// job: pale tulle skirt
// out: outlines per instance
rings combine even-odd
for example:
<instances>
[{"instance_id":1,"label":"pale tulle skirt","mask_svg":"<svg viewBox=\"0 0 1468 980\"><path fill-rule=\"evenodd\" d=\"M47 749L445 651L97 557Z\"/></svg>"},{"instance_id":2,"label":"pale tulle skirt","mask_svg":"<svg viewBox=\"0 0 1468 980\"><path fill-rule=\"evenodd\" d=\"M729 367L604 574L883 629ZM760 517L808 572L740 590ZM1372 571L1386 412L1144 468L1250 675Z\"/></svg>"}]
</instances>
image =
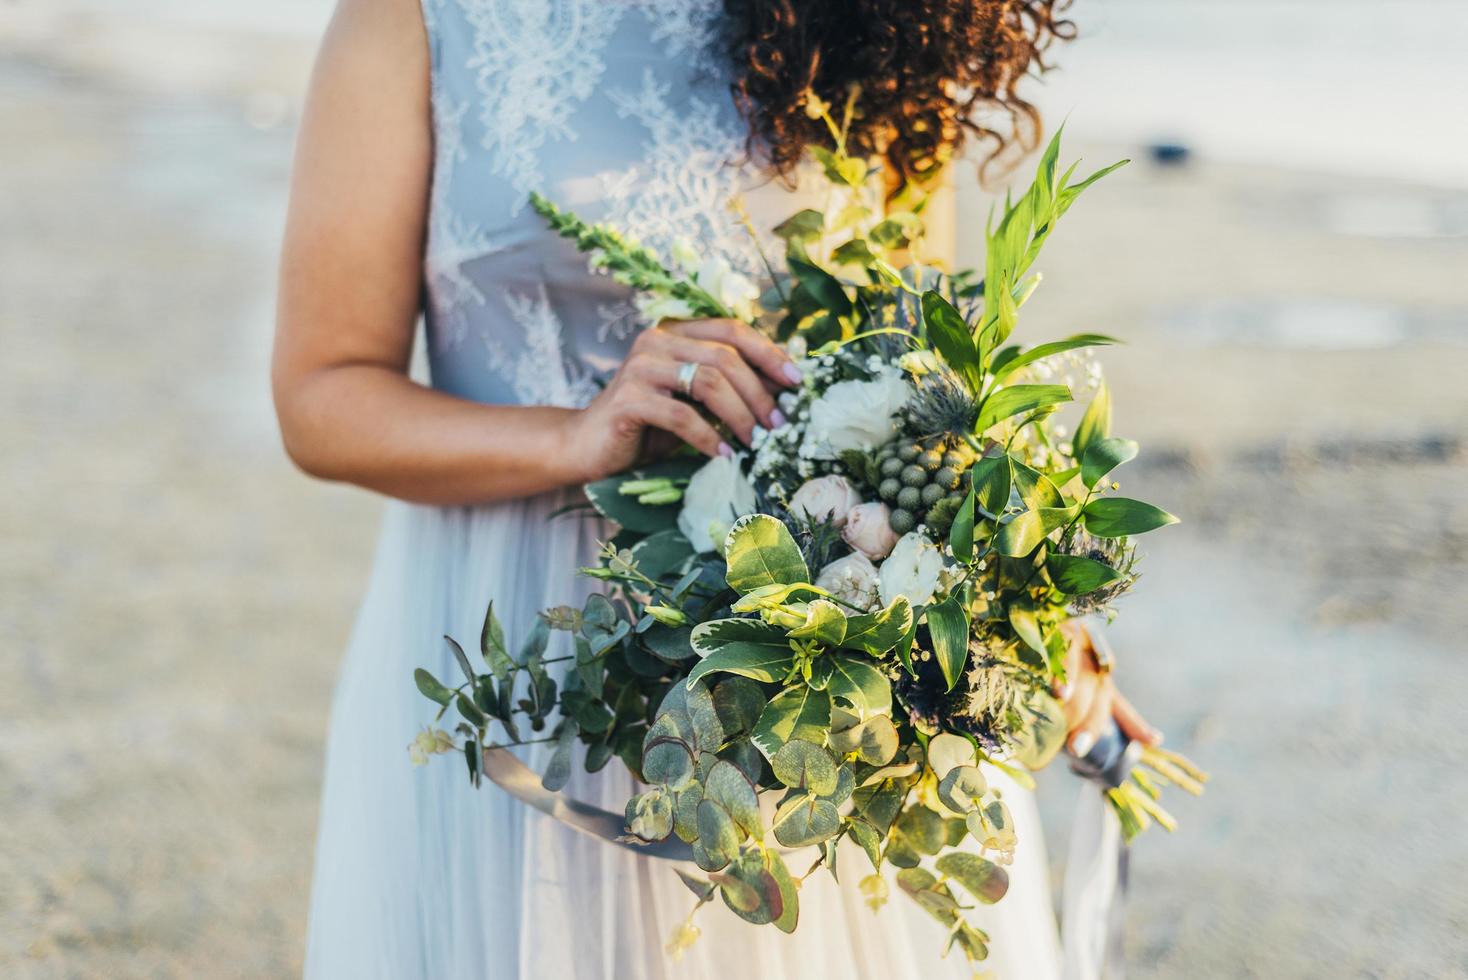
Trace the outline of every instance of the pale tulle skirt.
<instances>
[{"instance_id":1,"label":"pale tulle skirt","mask_svg":"<svg viewBox=\"0 0 1468 980\"><path fill-rule=\"evenodd\" d=\"M513 648L542 607L582 601L592 583L575 572L594 558L600 524L578 517L549 517L568 497L556 495L480 508L441 509L390 504L371 580L347 651L332 712L310 914L306 976L312 980L462 980L509 977L608 980L667 977L912 978L970 977L973 973L958 950L942 958L946 931L892 885L890 901L880 913L867 908L855 885L871 868L854 847L843 863L840 887L823 868L802 887L799 929L792 935L742 922L716 899L695 917L703 937L676 964L662 951L667 938L695 902L668 862L638 856L567 829L486 783L472 789L461 757L435 757L426 768L411 767L406 746L437 708L414 690L412 670L423 665L452 685L460 675L441 635L458 638L474 658L485 605L493 597ZM1031 795L1011 785L1005 794L1022 840L1005 900L973 916L993 940L987 968L1006 980L1049 980L1060 975L1060 956L1041 829ZM577 770L566 792L620 813L633 783L616 761L596 775ZM522 749L525 760L539 771L548 752L540 744ZM811 865L804 853L791 856L790 867L798 875Z\"/></svg>"}]
</instances>

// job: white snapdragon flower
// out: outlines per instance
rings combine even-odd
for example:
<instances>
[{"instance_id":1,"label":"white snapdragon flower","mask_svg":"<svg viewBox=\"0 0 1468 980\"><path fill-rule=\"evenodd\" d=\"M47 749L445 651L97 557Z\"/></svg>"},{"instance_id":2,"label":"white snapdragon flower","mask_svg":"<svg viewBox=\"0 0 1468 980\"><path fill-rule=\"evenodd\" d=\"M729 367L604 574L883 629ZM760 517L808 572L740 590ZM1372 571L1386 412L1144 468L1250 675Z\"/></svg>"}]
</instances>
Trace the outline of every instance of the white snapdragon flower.
<instances>
[{"instance_id":1,"label":"white snapdragon flower","mask_svg":"<svg viewBox=\"0 0 1468 980\"><path fill-rule=\"evenodd\" d=\"M856 607L869 611L878 605L878 569L863 553L855 552L850 555L832 562L821 569L814 584Z\"/></svg>"},{"instance_id":2,"label":"white snapdragon flower","mask_svg":"<svg viewBox=\"0 0 1468 980\"><path fill-rule=\"evenodd\" d=\"M671 249L671 256L675 264L686 274L690 276L697 275L702 259L692 242L685 237L679 237L674 242Z\"/></svg>"},{"instance_id":3,"label":"white snapdragon flower","mask_svg":"<svg viewBox=\"0 0 1468 980\"><path fill-rule=\"evenodd\" d=\"M695 317L694 309L684 300L664 295L639 294L635 300L635 306L646 322L655 325L664 320L687 320Z\"/></svg>"},{"instance_id":4,"label":"white snapdragon flower","mask_svg":"<svg viewBox=\"0 0 1468 980\"><path fill-rule=\"evenodd\" d=\"M843 381L832 385L811 406L806 438L807 455L817 458L835 458L840 452L851 449L870 451L890 441L898 432L897 415L907 402L912 390L900 371L888 369L869 381Z\"/></svg>"},{"instance_id":5,"label":"white snapdragon flower","mask_svg":"<svg viewBox=\"0 0 1468 980\"><path fill-rule=\"evenodd\" d=\"M732 268L726 258L717 255L706 258L699 267L695 278L698 285L738 317L745 320L752 320L755 315L755 304L760 294L758 287L752 280Z\"/></svg>"},{"instance_id":6,"label":"white snapdragon flower","mask_svg":"<svg viewBox=\"0 0 1468 980\"><path fill-rule=\"evenodd\" d=\"M941 550L924 535L914 531L901 537L879 568L879 594L883 603L889 605L899 596L905 596L914 606L930 604L939 589L945 563Z\"/></svg>"},{"instance_id":7,"label":"white snapdragon flower","mask_svg":"<svg viewBox=\"0 0 1468 980\"><path fill-rule=\"evenodd\" d=\"M830 475L807 481L800 486L790 500L789 509L792 514L810 523L829 521L839 528L846 523L848 512L863 502L853 485L844 476Z\"/></svg>"},{"instance_id":8,"label":"white snapdragon flower","mask_svg":"<svg viewBox=\"0 0 1468 980\"><path fill-rule=\"evenodd\" d=\"M742 471L742 455L732 457L714 456L692 475L683 496L683 505L678 517L678 527L698 553L715 552L736 519L755 511L757 502L754 488Z\"/></svg>"}]
</instances>

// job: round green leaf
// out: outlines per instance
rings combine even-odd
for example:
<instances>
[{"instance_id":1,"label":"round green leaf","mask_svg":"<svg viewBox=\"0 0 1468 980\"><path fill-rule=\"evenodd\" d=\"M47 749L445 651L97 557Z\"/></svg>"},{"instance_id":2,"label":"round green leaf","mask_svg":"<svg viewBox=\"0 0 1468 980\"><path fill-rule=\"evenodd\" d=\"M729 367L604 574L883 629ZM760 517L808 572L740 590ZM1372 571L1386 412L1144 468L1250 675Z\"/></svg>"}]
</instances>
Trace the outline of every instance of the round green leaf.
<instances>
[{"instance_id":1,"label":"round green leaf","mask_svg":"<svg viewBox=\"0 0 1468 980\"><path fill-rule=\"evenodd\" d=\"M741 835L735 822L728 812L716 803L706 798L697 805L695 818L698 835L694 850L695 858L700 867L707 871L719 870L727 866L737 855Z\"/></svg>"},{"instance_id":2,"label":"round green leaf","mask_svg":"<svg viewBox=\"0 0 1468 980\"><path fill-rule=\"evenodd\" d=\"M818 843L834 835L840 828L840 815L835 805L816 796L807 794L791 800L777 810L773 823L774 836L781 845L788 847L803 847Z\"/></svg>"},{"instance_id":3,"label":"round green leaf","mask_svg":"<svg viewBox=\"0 0 1468 980\"><path fill-rule=\"evenodd\" d=\"M955 813L964 814L974 809L988 789L986 780L982 773L976 766L960 765L953 768L943 777L938 786L937 795L942 804Z\"/></svg>"},{"instance_id":4,"label":"round green leaf","mask_svg":"<svg viewBox=\"0 0 1468 980\"><path fill-rule=\"evenodd\" d=\"M670 794L658 787L629 798L625 811L626 824L630 833L646 841L660 841L668 837L673 827L673 804Z\"/></svg>"},{"instance_id":5,"label":"round green leaf","mask_svg":"<svg viewBox=\"0 0 1468 980\"><path fill-rule=\"evenodd\" d=\"M692 752L686 743L672 738L655 738L644 749L642 759L643 778L650 783L665 785L675 790L684 788L693 781L695 772Z\"/></svg>"},{"instance_id":6,"label":"round green leaf","mask_svg":"<svg viewBox=\"0 0 1468 980\"><path fill-rule=\"evenodd\" d=\"M976 765L976 753L973 743L962 736L946 732L936 736L929 741L927 748L927 759L928 765L940 780L954 768L961 765Z\"/></svg>"},{"instance_id":7,"label":"round green leaf","mask_svg":"<svg viewBox=\"0 0 1468 980\"><path fill-rule=\"evenodd\" d=\"M826 750L810 742L799 740L789 741L777 751L771 760L771 767L777 779L788 788L806 790L817 795L824 795L834 791L837 783L837 765Z\"/></svg>"},{"instance_id":8,"label":"round green leaf","mask_svg":"<svg viewBox=\"0 0 1468 980\"><path fill-rule=\"evenodd\" d=\"M977 900L985 904L993 904L1003 898L1007 891L1009 884L1007 872L996 864L977 855L963 852L952 852L944 855L937 860L936 867L939 872L957 881Z\"/></svg>"},{"instance_id":9,"label":"round green leaf","mask_svg":"<svg viewBox=\"0 0 1468 980\"><path fill-rule=\"evenodd\" d=\"M704 786L704 796L723 807L742 829L757 840L761 840L763 836L763 826L760 814L757 792L749 777L731 762L720 760L711 767Z\"/></svg>"},{"instance_id":10,"label":"round green leaf","mask_svg":"<svg viewBox=\"0 0 1468 980\"><path fill-rule=\"evenodd\" d=\"M714 708L727 737L746 733L752 729L767 701L761 688L753 681L745 677L733 676L720 682L714 689L712 695Z\"/></svg>"},{"instance_id":11,"label":"round green leaf","mask_svg":"<svg viewBox=\"0 0 1468 980\"><path fill-rule=\"evenodd\" d=\"M874 715L859 727L860 739L856 750L861 760L869 765L884 766L893 759L899 749L899 738L895 726L887 715Z\"/></svg>"}]
</instances>

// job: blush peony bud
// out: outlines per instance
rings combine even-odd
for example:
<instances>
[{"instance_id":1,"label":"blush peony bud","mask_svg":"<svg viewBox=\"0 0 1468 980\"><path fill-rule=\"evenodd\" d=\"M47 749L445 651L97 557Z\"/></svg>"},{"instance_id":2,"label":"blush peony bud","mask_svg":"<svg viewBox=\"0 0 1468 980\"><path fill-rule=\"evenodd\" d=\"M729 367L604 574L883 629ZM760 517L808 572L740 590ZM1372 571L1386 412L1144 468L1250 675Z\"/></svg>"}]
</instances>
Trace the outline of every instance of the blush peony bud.
<instances>
[{"instance_id":1,"label":"blush peony bud","mask_svg":"<svg viewBox=\"0 0 1468 980\"><path fill-rule=\"evenodd\" d=\"M899 538L890 526L890 510L885 504L878 502L860 504L848 511L842 537L846 543L873 561L880 560L890 553Z\"/></svg>"},{"instance_id":2,"label":"blush peony bud","mask_svg":"<svg viewBox=\"0 0 1468 980\"><path fill-rule=\"evenodd\" d=\"M841 528L846 522L848 513L862 502L858 492L844 476L832 475L810 480L801 485L792 497L790 503L790 510L793 515L810 523L816 523L828 521Z\"/></svg>"}]
</instances>

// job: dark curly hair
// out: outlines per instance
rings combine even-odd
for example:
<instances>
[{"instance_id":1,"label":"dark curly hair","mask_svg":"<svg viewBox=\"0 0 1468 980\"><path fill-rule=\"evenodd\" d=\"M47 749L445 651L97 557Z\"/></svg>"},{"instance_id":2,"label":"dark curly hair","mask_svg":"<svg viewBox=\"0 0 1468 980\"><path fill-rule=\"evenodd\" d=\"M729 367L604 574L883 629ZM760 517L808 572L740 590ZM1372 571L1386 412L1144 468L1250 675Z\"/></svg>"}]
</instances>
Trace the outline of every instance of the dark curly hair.
<instances>
[{"instance_id":1,"label":"dark curly hair","mask_svg":"<svg viewBox=\"0 0 1468 980\"><path fill-rule=\"evenodd\" d=\"M810 91L840 110L852 85L861 87L848 147L857 154L884 157L897 179L921 182L933 176L972 139L986 147L980 174L1034 148L1041 132L1038 110L1018 95L1015 87L1027 73L1046 70L1045 52L1054 40L1074 37L1074 24L1062 17L1071 0L725 0L724 42L733 73L732 91L750 130L748 151L774 174L788 180L807 147L831 142L824 123L805 114L805 94Z\"/></svg>"}]
</instances>

